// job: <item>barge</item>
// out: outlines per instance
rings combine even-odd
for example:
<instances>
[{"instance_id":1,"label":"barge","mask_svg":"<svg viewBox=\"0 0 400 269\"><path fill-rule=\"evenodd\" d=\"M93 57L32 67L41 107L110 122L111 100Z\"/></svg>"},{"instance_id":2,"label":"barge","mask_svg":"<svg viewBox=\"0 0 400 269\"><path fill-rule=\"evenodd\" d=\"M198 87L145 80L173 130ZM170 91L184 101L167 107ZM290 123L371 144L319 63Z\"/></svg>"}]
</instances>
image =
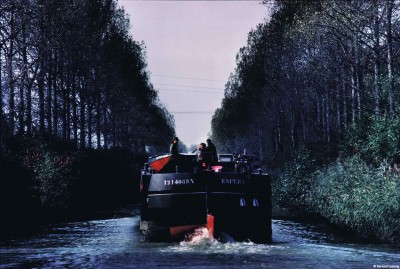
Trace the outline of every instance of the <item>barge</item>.
<instances>
[{"instance_id":1,"label":"barge","mask_svg":"<svg viewBox=\"0 0 400 269\"><path fill-rule=\"evenodd\" d=\"M180 154L178 158L174 158L169 154L151 157L142 170L140 183L141 205L141 217L140 226L141 242L167 242L183 240L200 227L206 227L210 235L217 239L224 233L239 241L249 241L257 243L271 243L271 179L269 175L261 173L261 169L256 169L253 163L255 157L251 155L243 155L236 157L231 154L219 154L217 162L198 165L195 154Z\"/></svg>"}]
</instances>

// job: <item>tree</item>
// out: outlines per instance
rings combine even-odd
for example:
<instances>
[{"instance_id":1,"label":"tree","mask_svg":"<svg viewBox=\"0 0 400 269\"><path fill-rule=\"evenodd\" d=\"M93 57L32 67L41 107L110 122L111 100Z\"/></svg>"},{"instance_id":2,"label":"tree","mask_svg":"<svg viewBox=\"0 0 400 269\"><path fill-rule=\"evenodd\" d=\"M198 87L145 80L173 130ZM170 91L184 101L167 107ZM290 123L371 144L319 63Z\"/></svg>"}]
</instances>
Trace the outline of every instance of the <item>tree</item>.
<instances>
[{"instance_id":1,"label":"tree","mask_svg":"<svg viewBox=\"0 0 400 269\"><path fill-rule=\"evenodd\" d=\"M388 113L393 115L398 97L397 69L400 63L395 56L399 47L399 0L343 1L337 0L331 1L319 0L303 2L282 0L276 1L271 20L260 25L249 33L247 45L239 51L237 58L237 66L226 86L222 107L215 112L212 123L212 134L216 142L224 145L246 147L259 154L264 161L292 155L302 144L310 147L317 160L326 160L330 157L334 157L340 143L346 144L345 134L350 131L349 126L355 124L360 128L366 128L369 123L371 114L378 118ZM320 154L322 148L326 148L330 154Z\"/></svg>"},{"instance_id":2,"label":"tree","mask_svg":"<svg viewBox=\"0 0 400 269\"><path fill-rule=\"evenodd\" d=\"M174 132L173 118L158 101L157 92L149 82L144 45L133 40L129 33L129 19L123 10L118 7L115 0L86 0L82 1L68 0L32 0L30 1L2 1L0 5L1 34L0 39L0 70L2 102L1 111L6 113L8 123L13 133L21 135L50 135L66 141L71 141L81 147L124 147L135 151L144 149L146 145L160 139L167 143ZM144 132L141 126L151 124ZM5 108L2 100L7 100ZM161 139L160 134L167 135Z\"/></svg>"}]
</instances>

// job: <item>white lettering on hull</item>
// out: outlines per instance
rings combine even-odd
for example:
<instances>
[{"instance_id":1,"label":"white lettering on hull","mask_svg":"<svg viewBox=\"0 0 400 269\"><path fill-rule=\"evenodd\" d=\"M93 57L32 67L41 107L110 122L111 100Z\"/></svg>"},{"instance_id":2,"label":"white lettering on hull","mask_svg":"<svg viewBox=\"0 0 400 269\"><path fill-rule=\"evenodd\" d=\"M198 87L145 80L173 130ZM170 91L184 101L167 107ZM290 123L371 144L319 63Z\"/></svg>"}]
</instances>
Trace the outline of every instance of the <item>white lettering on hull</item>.
<instances>
[{"instance_id":1,"label":"white lettering on hull","mask_svg":"<svg viewBox=\"0 0 400 269\"><path fill-rule=\"evenodd\" d=\"M239 185L243 185L246 184L246 183L244 179L230 178L231 179L222 178L221 180L221 184Z\"/></svg>"},{"instance_id":2,"label":"white lettering on hull","mask_svg":"<svg viewBox=\"0 0 400 269\"><path fill-rule=\"evenodd\" d=\"M185 185L194 184L194 180L192 179L172 179L170 180L164 180L164 184L165 186L178 185Z\"/></svg>"}]
</instances>

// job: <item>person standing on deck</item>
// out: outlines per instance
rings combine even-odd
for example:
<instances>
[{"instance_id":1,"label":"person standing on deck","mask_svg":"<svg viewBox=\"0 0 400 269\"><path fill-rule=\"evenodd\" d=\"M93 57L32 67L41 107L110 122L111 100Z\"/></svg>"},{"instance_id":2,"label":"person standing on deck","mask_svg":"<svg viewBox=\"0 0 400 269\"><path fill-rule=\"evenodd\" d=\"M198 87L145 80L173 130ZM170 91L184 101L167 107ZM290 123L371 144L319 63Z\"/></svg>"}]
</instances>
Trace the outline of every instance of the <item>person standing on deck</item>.
<instances>
[{"instance_id":1,"label":"person standing on deck","mask_svg":"<svg viewBox=\"0 0 400 269\"><path fill-rule=\"evenodd\" d=\"M196 158L198 163L199 163L203 162L204 156L203 156L205 148L206 148L206 144L204 143L200 143L200 144L197 150L196 149L197 153L197 158Z\"/></svg>"},{"instance_id":2,"label":"person standing on deck","mask_svg":"<svg viewBox=\"0 0 400 269\"><path fill-rule=\"evenodd\" d=\"M173 158L179 156L178 148L178 144L179 140L178 137L174 137L172 142L170 146L170 153L171 153Z\"/></svg>"},{"instance_id":3,"label":"person standing on deck","mask_svg":"<svg viewBox=\"0 0 400 269\"><path fill-rule=\"evenodd\" d=\"M172 156L170 164L172 167L172 169L175 169L175 172L178 172L178 168L181 164L181 156L179 153L178 148L178 144L179 140L178 137L174 137L172 142L170 146L170 152Z\"/></svg>"},{"instance_id":4,"label":"person standing on deck","mask_svg":"<svg viewBox=\"0 0 400 269\"><path fill-rule=\"evenodd\" d=\"M216 147L212 142L211 139L207 139L206 142L207 142L207 146L205 150L207 152L210 154L211 154L211 162L214 163L212 162L216 162L218 161L218 157Z\"/></svg>"}]
</instances>

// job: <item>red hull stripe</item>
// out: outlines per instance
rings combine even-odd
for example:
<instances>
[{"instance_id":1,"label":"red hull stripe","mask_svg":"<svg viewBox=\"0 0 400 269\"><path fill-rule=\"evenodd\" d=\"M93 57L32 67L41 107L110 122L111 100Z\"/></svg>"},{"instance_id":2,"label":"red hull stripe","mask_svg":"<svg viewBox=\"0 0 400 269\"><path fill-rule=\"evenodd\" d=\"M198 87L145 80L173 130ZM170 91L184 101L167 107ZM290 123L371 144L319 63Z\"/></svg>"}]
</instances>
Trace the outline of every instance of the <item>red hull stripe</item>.
<instances>
[{"instance_id":1,"label":"red hull stripe","mask_svg":"<svg viewBox=\"0 0 400 269\"><path fill-rule=\"evenodd\" d=\"M172 156L170 155L162 158L158 159L153 162L149 163L149 166L153 169L158 172L159 171L171 160Z\"/></svg>"},{"instance_id":2,"label":"red hull stripe","mask_svg":"<svg viewBox=\"0 0 400 269\"><path fill-rule=\"evenodd\" d=\"M209 234L209 236L213 238L214 236L214 216L213 216L209 214L207 216L207 227Z\"/></svg>"},{"instance_id":3,"label":"red hull stripe","mask_svg":"<svg viewBox=\"0 0 400 269\"><path fill-rule=\"evenodd\" d=\"M185 234L192 232L196 229L200 227L204 227L206 225L189 225L185 226L180 226L170 227L170 233L171 237L178 237Z\"/></svg>"}]
</instances>

